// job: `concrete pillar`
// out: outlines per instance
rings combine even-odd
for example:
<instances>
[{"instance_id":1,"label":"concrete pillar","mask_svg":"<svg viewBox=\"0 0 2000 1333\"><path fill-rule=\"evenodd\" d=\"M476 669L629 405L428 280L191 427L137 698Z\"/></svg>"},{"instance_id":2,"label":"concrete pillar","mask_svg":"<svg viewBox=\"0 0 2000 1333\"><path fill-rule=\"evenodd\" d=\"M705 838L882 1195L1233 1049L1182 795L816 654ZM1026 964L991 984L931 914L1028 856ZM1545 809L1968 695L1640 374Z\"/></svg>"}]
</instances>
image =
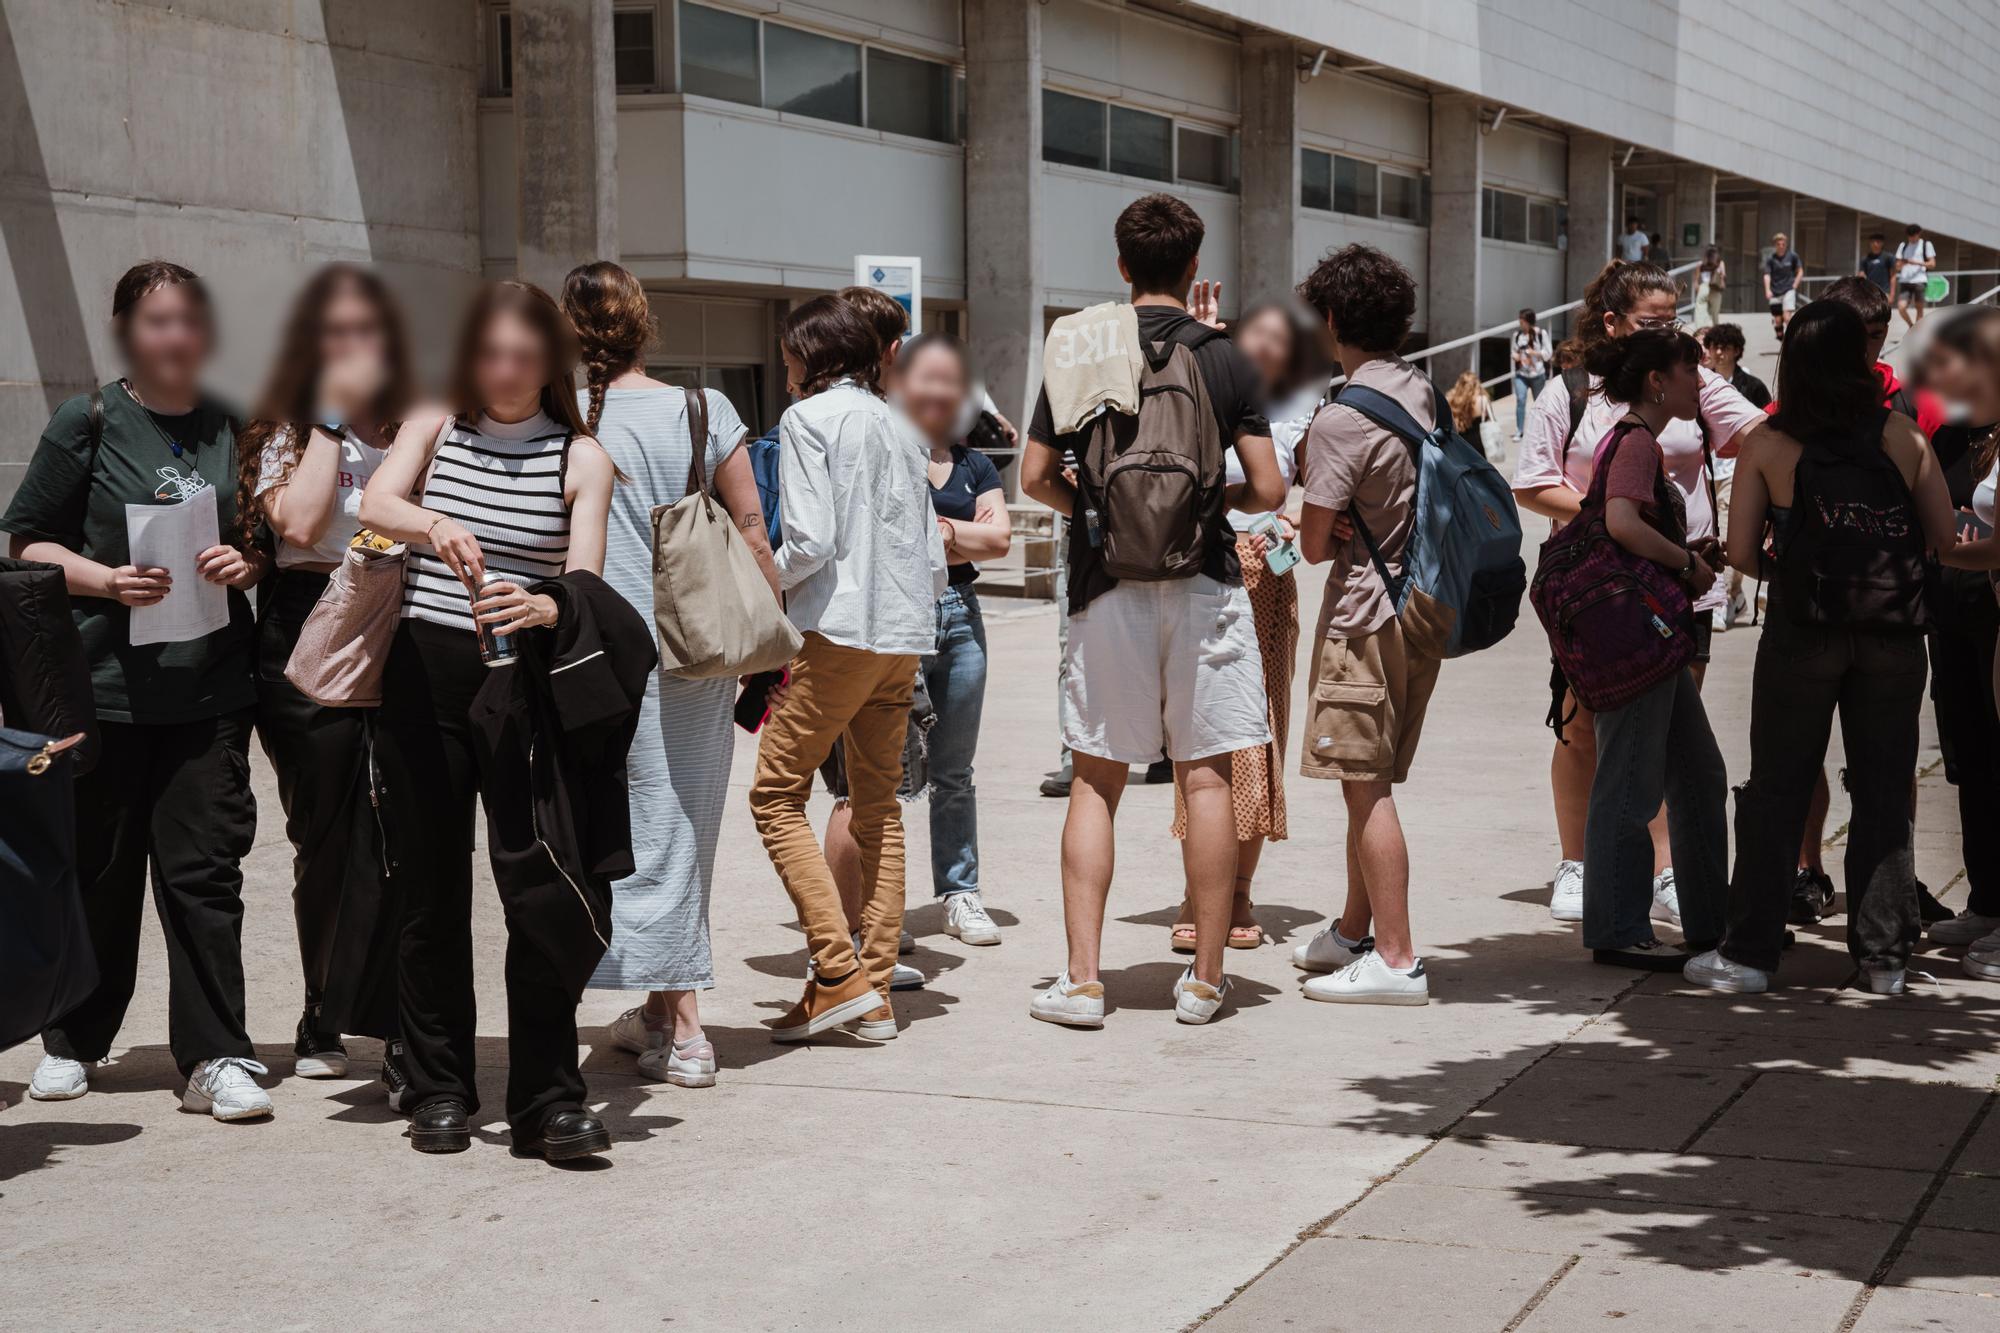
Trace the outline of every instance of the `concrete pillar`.
<instances>
[{"instance_id":1,"label":"concrete pillar","mask_svg":"<svg viewBox=\"0 0 2000 1333\"><path fill-rule=\"evenodd\" d=\"M566 272L579 263L618 258L615 73L613 61L612 0L513 0L511 11L513 66L512 86L517 158L516 215L518 276L557 295Z\"/></svg>"},{"instance_id":2,"label":"concrete pillar","mask_svg":"<svg viewBox=\"0 0 2000 1333\"><path fill-rule=\"evenodd\" d=\"M1427 299L1428 319L1427 342L1436 344L1473 333L1478 329L1481 279L1481 218L1484 136L1481 132L1480 104L1476 98L1457 95L1434 95L1431 102L1430 139L1432 200ZM1462 370L1477 367L1476 344L1434 357L1428 369L1434 378L1448 385Z\"/></svg>"},{"instance_id":3,"label":"concrete pillar","mask_svg":"<svg viewBox=\"0 0 2000 1333\"><path fill-rule=\"evenodd\" d=\"M1823 258L1825 275L1836 279L1855 274L1858 270L1863 247L1860 237L1860 216L1854 209L1828 204L1825 208Z\"/></svg>"},{"instance_id":4,"label":"concrete pillar","mask_svg":"<svg viewBox=\"0 0 2000 1333\"><path fill-rule=\"evenodd\" d=\"M1707 246L1718 244L1716 237L1716 172L1711 168L1693 164L1680 164L1675 171L1673 215L1667 224L1672 228L1666 239L1669 251L1678 262L1699 262ZM1698 228L1698 238L1692 245L1685 240L1689 226Z\"/></svg>"},{"instance_id":5,"label":"concrete pillar","mask_svg":"<svg viewBox=\"0 0 2000 1333\"><path fill-rule=\"evenodd\" d=\"M1613 144L1607 136L1581 131L1571 132L1568 145L1567 199L1568 221L1565 284L1567 300L1579 300L1590 283L1612 257L1613 238L1620 225L1615 215Z\"/></svg>"},{"instance_id":6,"label":"concrete pillar","mask_svg":"<svg viewBox=\"0 0 2000 1333\"><path fill-rule=\"evenodd\" d=\"M1042 6L1017 0L965 0L963 9L967 102L965 164L968 331L972 358L1000 410L1025 431L1035 391L1039 388L1044 311L1040 149L1042 136Z\"/></svg>"},{"instance_id":7,"label":"concrete pillar","mask_svg":"<svg viewBox=\"0 0 2000 1333\"><path fill-rule=\"evenodd\" d=\"M1289 294L1299 277L1300 257L1296 254L1299 154L1297 143L1298 95L1297 52L1291 37L1256 30L1245 37L1240 51L1241 158L1239 266L1241 285L1235 304L1237 308Z\"/></svg>"}]
</instances>

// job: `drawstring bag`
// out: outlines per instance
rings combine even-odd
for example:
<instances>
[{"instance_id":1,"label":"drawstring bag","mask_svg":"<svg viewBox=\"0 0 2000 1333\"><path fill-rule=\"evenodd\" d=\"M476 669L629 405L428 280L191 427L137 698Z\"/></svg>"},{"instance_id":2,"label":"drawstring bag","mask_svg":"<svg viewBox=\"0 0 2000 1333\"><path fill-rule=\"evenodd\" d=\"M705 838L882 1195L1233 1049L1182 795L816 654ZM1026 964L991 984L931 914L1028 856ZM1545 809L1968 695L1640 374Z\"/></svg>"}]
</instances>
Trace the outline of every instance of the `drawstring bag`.
<instances>
[{"instance_id":1,"label":"drawstring bag","mask_svg":"<svg viewBox=\"0 0 2000 1333\"><path fill-rule=\"evenodd\" d=\"M708 435L706 398L701 390L684 391L691 453L688 493L676 504L656 506L651 510L655 623L662 667L668 674L690 679L737 677L776 669L790 662L804 642L775 597L761 568L725 508L712 493L705 465Z\"/></svg>"},{"instance_id":2,"label":"drawstring bag","mask_svg":"<svg viewBox=\"0 0 2000 1333\"><path fill-rule=\"evenodd\" d=\"M5 835L0 837L0 1051L29 1039L86 999L98 984L98 971L77 875L73 778L82 731L60 739L24 731L0 728L0 807L8 811Z\"/></svg>"}]
</instances>

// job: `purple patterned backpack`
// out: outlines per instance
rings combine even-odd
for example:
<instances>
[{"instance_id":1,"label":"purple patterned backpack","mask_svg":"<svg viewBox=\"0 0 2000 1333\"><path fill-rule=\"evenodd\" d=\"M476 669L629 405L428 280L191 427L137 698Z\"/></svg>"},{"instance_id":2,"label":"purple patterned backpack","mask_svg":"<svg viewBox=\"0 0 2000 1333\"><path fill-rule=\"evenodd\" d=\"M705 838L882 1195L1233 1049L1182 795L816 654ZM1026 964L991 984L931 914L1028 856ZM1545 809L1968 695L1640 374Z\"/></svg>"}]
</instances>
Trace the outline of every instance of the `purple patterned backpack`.
<instances>
[{"instance_id":1,"label":"purple patterned backpack","mask_svg":"<svg viewBox=\"0 0 2000 1333\"><path fill-rule=\"evenodd\" d=\"M1688 590L1672 572L1625 549L1608 533L1605 521L1605 487L1612 457L1637 422L1619 422L1598 456L1591 483L1577 517L1544 541L1528 596L1548 635L1559 679L1582 705L1597 713L1623 707L1690 664L1695 654L1692 605ZM1662 509L1672 510L1664 475L1660 481ZM1561 736L1560 693L1551 718Z\"/></svg>"}]
</instances>

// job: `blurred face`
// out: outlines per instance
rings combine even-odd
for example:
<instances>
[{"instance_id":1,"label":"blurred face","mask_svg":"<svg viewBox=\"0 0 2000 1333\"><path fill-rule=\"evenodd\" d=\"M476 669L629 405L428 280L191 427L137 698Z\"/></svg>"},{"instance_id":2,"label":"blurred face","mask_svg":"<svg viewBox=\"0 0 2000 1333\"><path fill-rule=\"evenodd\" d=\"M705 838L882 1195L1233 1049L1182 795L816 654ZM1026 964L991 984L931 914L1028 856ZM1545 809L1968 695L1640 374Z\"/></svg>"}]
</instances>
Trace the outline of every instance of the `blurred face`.
<instances>
[{"instance_id":1,"label":"blurred face","mask_svg":"<svg viewBox=\"0 0 2000 1333\"><path fill-rule=\"evenodd\" d=\"M1788 239L1780 237L1774 243L1774 248L1775 252L1779 257L1784 255L1788 252L1789 246Z\"/></svg>"},{"instance_id":2,"label":"blurred face","mask_svg":"<svg viewBox=\"0 0 2000 1333\"><path fill-rule=\"evenodd\" d=\"M211 328L208 312L183 284L156 287L127 311L123 332L123 346L129 366L137 378L156 387L179 390L195 386L211 349Z\"/></svg>"},{"instance_id":3,"label":"blurred face","mask_svg":"<svg viewBox=\"0 0 2000 1333\"><path fill-rule=\"evenodd\" d=\"M1921 369L1924 383L1946 401L1963 407L1974 423L1985 424L2000 420L2000 380L1989 366L1934 338L1925 352Z\"/></svg>"},{"instance_id":4,"label":"blurred face","mask_svg":"<svg viewBox=\"0 0 2000 1333\"><path fill-rule=\"evenodd\" d=\"M330 365L353 359L366 358L378 364L385 362L388 355L388 333L380 311L366 296L357 284L348 281L339 288L323 310L319 330L319 350L322 365Z\"/></svg>"},{"instance_id":5,"label":"blurred face","mask_svg":"<svg viewBox=\"0 0 2000 1333\"><path fill-rule=\"evenodd\" d=\"M1882 252L1884 244L1882 240L1878 238L1871 238L1869 242L1869 253L1876 256Z\"/></svg>"},{"instance_id":6,"label":"blurred face","mask_svg":"<svg viewBox=\"0 0 2000 1333\"><path fill-rule=\"evenodd\" d=\"M1610 337L1623 337L1642 328L1665 328L1678 327L1675 293L1663 291L1648 291L1640 294L1630 310L1623 315L1610 311L1605 312L1605 328Z\"/></svg>"},{"instance_id":7,"label":"blurred face","mask_svg":"<svg viewBox=\"0 0 2000 1333\"><path fill-rule=\"evenodd\" d=\"M1270 394L1283 384L1290 370L1293 357L1295 336L1290 322L1282 312L1267 308L1237 330L1233 338L1238 348L1258 371L1265 391Z\"/></svg>"},{"instance_id":8,"label":"blurred face","mask_svg":"<svg viewBox=\"0 0 2000 1333\"><path fill-rule=\"evenodd\" d=\"M933 444L944 444L954 439L969 390L964 369L958 357L945 347L933 346L901 360L896 396L904 413Z\"/></svg>"},{"instance_id":9,"label":"blurred face","mask_svg":"<svg viewBox=\"0 0 2000 1333\"><path fill-rule=\"evenodd\" d=\"M537 331L525 319L512 312L502 312L489 321L481 335L475 365L475 379L481 403L489 407L518 405L537 397L548 382L550 351Z\"/></svg>"}]
</instances>

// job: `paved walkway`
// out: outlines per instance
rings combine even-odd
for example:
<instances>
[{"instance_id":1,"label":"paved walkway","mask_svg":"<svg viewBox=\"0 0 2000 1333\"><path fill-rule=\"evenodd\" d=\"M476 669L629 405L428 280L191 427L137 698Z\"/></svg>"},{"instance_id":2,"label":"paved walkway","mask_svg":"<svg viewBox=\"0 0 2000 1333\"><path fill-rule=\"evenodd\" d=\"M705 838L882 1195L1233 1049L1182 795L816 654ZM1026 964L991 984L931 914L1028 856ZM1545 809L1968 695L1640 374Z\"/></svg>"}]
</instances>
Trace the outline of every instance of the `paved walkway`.
<instances>
[{"instance_id":1,"label":"paved walkway","mask_svg":"<svg viewBox=\"0 0 2000 1333\"><path fill-rule=\"evenodd\" d=\"M1416 932L1435 982L1428 1009L1370 1009L1305 1003L1287 956L1343 896L1342 816L1332 787L1292 781L1292 840L1269 849L1256 893L1274 947L1231 956L1234 1005L1203 1030L1172 1022L1166 929L1181 891L1166 788L1130 790L1106 949L1112 1016L1098 1034L1030 1023L1024 1005L1062 962L1057 843L1063 807L1033 794L1054 753L1052 613L997 603L980 778L985 884L1007 941L980 951L945 938L925 894L923 820L912 829L912 922L930 989L898 1000L908 1028L896 1043L773 1047L759 1027L797 997L802 943L740 799L752 751L740 745L713 910L720 982L703 1007L724 1064L721 1086L700 1092L647 1084L601 1034L628 998L593 992L583 1007L587 1075L619 1142L594 1168L564 1171L509 1156L498 1111L505 1068L499 910L488 890L477 905L485 1130L462 1157L417 1156L374 1086L376 1044L357 1041L354 1079L313 1083L289 1077L298 965L288 909L289 862L267 769L257 761L263 821L249 874L245 935L252 1031L273 1071L274 1121L233 1127L179 1112L164 1042L164 962L153 927L122 1047L78 1103L22 1103L33 1047L0 1057L0 1322L45 1328L670 1327L681 1329L903 1328L1310 1329L1786 1328L1975 1329L2000 1322L1999 986L1968 982L1939 956L1940 985L1899 1001L1846 993L1840 917L1804 934L1774 996L1743 1003L1595 967L1544 907L1556 855L1546 792L1545 655L1531 623L1493 652L1448 666L1402 810L1414 850ZM1744 773L1752 629L1720 637L1707 699L1735 779ZM1919 870L1958 902L1955 812L1926 738Z\"/></svg>"}]
</instances>

